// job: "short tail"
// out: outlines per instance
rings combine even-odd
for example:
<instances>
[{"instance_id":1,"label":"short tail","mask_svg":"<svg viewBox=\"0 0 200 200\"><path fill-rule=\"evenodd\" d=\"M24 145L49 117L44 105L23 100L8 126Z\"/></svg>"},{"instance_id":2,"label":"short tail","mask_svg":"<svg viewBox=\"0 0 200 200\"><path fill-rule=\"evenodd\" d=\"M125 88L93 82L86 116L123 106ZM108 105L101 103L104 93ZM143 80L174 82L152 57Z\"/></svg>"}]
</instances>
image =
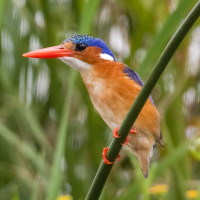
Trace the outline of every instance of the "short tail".
<instances>
[{"instance_id":1,"label":"short tail","mask_svg":"<svg viewBox=\"0 0 200 200\"><path fill-rule=\"evenodd\" d=\"M139 150L137 154L138 159L143 173L144 177L147 178L149 174L149 171L150 159L152 155L153 147L152 150L149 151L145 150Z\"/></svg>"},{"instance_id":2,"label":"short tail","mask_svg":"<svg viewBox=\"0 0 200 200\"><path fill-rule=\"evenodd\" d=\"M155 138L148 135L143 132L139 132L141 133L134 135L129 134L129 142L128 146L136 156L137 157L141 167L144 177L147 178L149 174L149 170L150 160L153 154L153 149L155 146L155 142L156 144ZM162 139L161 137L159 141L161 146L163 146Z\"/></svg>"}]
</instances>

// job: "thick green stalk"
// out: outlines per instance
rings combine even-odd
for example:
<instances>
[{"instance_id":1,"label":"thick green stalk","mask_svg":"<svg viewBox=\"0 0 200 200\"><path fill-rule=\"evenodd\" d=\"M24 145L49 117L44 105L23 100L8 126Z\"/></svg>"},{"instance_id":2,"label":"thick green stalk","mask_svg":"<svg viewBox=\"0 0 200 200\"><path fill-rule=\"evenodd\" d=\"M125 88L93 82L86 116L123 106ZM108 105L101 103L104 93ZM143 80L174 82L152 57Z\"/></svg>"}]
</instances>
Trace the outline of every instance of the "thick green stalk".
<instances>
[{"instance_id":1,"label":"thick green stalk","mask_svg":"<svg viewBox=\"0 0 200 200\"><path fill-rule=\"evenodd\" d=\"M120 139L113 139L111 143L110 148L107 154L108 160L113 161L116 159L122 147L121 143L124 142L132 126L149 96L151 92L171 58L185 36L195 22L198 18L200 14L200 1L198 1L195 6L188 15L184 21L180 26L162 53L154 67L152 72L132 106L124 120L119 130ZM99 168L91 186L87 195L86 200L97 200L99 197L104 186L108 176L111 170L113 165L107 165L102 162Z\"/></svg>"}]
</instances>

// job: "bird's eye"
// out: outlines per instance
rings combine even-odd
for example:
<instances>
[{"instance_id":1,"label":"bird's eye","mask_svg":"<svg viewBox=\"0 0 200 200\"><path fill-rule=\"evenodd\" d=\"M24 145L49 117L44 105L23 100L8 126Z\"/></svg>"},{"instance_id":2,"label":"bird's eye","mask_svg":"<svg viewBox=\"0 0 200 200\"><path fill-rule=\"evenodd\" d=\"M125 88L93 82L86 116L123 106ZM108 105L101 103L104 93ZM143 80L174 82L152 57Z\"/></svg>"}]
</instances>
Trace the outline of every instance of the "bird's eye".
<instances>
[{"instance_id":1,"label":"bird's eye","mask_svg":"<svg viewBox=\"0 0 200 200\"><path fill-rule=\"evenodd\" d=\"M80 43L82 44L76 44L75 50L78 51L82 51L88 46L84 43Z\"/></svg>"}]
</instances>

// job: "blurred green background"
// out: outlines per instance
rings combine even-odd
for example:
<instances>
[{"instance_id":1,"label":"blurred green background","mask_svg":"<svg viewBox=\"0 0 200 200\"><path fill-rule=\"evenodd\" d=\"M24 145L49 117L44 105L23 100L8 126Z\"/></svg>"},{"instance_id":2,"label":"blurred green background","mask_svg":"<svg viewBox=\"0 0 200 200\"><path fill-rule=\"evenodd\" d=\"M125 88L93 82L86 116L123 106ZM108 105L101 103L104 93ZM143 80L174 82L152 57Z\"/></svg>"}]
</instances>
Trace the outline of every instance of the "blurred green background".
<instances>
[{"instance_id":1,"label":"blurred green background","mask_svg":"<svg viewBox=\"0 0 200 200\"><path fill-rule=\"evenodd\" d=\"M108 146L112 139L112 133L94 109L79 74L57 59L42 60L23 58L23 53L40 48L57 45L66 38L78 34L87 34L104 39L110 47L118 61L125 63L139 73L142 79L146 80L161 52L181 22L198 0L136 0L33 0L0 0L0 7L0 48L1 55L0 60L0 200L30 200L54 199L58 196L68 194L75 200L84 199L101 161L103 147ZM135 157L125 150L121 151L121 159L114 167L107 181L100 199L132 200L137 199L153 200L178 199L199 199L200 180L200 21L199 18L171 60L166 70L160 79L152 94L162 118L161 125L165 145L165 149L155 149L150 169L150 175L148 179L144 179L139 164Z\"/></svg>"}]
</instances>

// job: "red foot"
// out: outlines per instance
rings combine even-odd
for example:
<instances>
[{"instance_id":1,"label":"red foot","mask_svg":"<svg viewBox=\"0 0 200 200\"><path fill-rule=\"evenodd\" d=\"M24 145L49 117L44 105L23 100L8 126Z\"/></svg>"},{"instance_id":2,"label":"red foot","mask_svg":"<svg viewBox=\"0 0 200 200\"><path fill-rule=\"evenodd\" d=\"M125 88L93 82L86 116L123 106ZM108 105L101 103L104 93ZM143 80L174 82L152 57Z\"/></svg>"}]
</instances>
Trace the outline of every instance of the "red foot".
<instances>
[{"instance_id":1,"label":"red foot","mask_svg":"<svg viewBox=\"0 0 200 200\"><path fill-rule=\"evenodd\" d=\"M113 130L113 134L114 138L120 138L120 137L118 133L119 127L118 127ZM128 135L125 141L122 145L127 145L129 141L129 138ZM130 132L132 134L136 134L137 132L133 129L131 129Z\"/></svg>"},{"instance_id":2,"label":"red foot","mask_svg":"<svg viewBox=\"0 0 200 200\"><path fill-rule=\"evenodd\" d=\"M107 158L106 155L109 148L104 148L103 151L103 160L105 164L110 165L114 164L114 162L110 162ZM117 160L121 159L120 158L120 155L118 155Z\"/></svg>"},{"instance_id":3,"label":"red foot","mask_svg":"<svg viewBox=\"0 0 200 200\"><path fill-rule=\"evenodd\" d=\"M137 134L136 130L132 129L131 129L129 133L133 134Z\"/></svg>"},{"instance_id":4,"label":"red foot","mask_svg":"<svg viewBox=\"0 0 200 200\"><path fill-rule=\"evenodd\" d=\"M118 134L119 127L118 127L113 130L113 134L114 138L120 138L120 136Z\"/></svg>"}]
</instances>

